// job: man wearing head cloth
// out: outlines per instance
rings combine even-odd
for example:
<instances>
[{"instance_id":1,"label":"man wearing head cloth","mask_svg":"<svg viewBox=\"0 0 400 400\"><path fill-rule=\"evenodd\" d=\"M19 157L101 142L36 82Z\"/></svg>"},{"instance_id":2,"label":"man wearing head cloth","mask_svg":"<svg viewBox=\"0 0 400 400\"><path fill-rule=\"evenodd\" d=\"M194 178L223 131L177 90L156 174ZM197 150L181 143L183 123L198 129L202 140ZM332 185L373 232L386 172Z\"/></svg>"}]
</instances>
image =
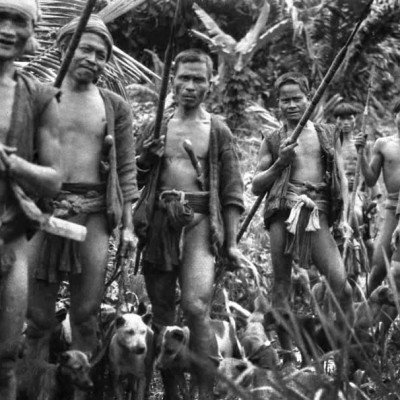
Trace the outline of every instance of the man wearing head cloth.
<instances>
[{"instance_id":1,"label":"man wearing head cloth","mask_svg":"<svg viewBox=\"0 0 400 400\"><path fill-rule=\"evenodd\" d=\"M33 34L33 28L39 14L35 0L18 0L8 1L0 0L0 167L0 400L16 399L16 384L15 367L18 354L18 348L27 306L28 261L30 248L28 240L35 228L20 206L23 202L19 202L11 189L10 183L18 185L27 196L36 199L45 196L54 196L60 188L61 176L59 161L59 136L57 90L39 83L17 70L14 65L14 60L24 54Z\"/></svg>"},{"instance_id":2,"label":"man wearing head cloth","mask_svg":"<svg viewBox=\"0 0 400 400\"><path fill-rule=\"evenodd\" d=\"M28 355L32 357L45 357L48 350L48 339L54 320L54 309L60 280L68 278L70 282L71 303L70 316L74 348L93 355L96 349L96 320L104 291L104 282L108 256L108 242L111 232L122 224L120 254L125 257L133 248L133 236L131 216L132 203L138 196L136 181L135 155L132 128L132 117L129 105L119 96L94 84L104 69L112 51L112 38L104 23L96 16L91 16L73 58L61 88L60 121L62 132L61 146L62 152L61 161L64 168L64 180L60 194L53 201L55 215L86 226L88 231L85 242L79 243L42 233L35 237L38 258L31 259L34 272L31 284L28 318ZM73 20L59 31L57 42L64 60L70 39L77 26L77 20Z\"/></svg>"}]
</instances>

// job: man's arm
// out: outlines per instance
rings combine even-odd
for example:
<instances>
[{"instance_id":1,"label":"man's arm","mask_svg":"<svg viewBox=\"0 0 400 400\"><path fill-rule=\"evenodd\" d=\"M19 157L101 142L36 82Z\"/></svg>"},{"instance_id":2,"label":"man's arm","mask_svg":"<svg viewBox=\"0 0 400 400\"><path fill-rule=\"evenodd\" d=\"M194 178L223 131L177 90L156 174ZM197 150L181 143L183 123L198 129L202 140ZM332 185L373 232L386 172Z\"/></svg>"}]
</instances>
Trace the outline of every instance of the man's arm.
<instances>
[{"instance_id":1,"label":"man's arm","mask_svg":"<svg viewBox=\"0 0 400 400\"><path fill-rule=\"evenodd\" d=\"M362 148L361 159L361 171L364 177L367 186L371 187L375 185L378 179L380 174L383 161L382 152L381 154L382 138L378 139L375 143L372 150L372 154L370 163L369 164L366 155L365 146L366 140L363 133L360 133L356 139L356 148Z\"/></svg>"},{"instance_id":2,"label":"man's arm","mask_svg":"<svg viewBox=\"0 0 400 400\"><path fill-rule=\"evenodd\" d=\"M295 143L290 144L286 139L281 145L279 151L279 156L275 162L273 162L272 154L268 148L267 142L264 140L261 146L258 157L258 162L255 175L252 182L252 192L256 195L261 195L271 188L276 179L281 175L283 171L290 163L295 156L294 148L298 145Z\"/></svg>"},{"instance_id":3,"label":"man's arm","mask_svg":"<svg viewBox=\"0 0 400 400\"><path fill-rule=\"evenodd\" d=\"M348 182L345 173L344 164L341 150L341 146L340 141L337 141L335 145L336 157L338 172L341 184L341 189L343 201L343 213L341 217L341 222L347 222L348 209L349 203L349 199Z\"/></svg>"},{"instance_id":4,"label":"man's arm","mask_svg":"<svg viewBox=\"0 0 400 400\"><path fill-rule=\"evenodd\" d=\"M31 163L15 154L11 154L8 159L10 176L26 191L35 195L52 197L56 195L61 188L62 176L61 170L60 139L58 105L56 99L53 99L42 113L37 134L38 161L38 165Z\"/></svg>"}]
</instances>

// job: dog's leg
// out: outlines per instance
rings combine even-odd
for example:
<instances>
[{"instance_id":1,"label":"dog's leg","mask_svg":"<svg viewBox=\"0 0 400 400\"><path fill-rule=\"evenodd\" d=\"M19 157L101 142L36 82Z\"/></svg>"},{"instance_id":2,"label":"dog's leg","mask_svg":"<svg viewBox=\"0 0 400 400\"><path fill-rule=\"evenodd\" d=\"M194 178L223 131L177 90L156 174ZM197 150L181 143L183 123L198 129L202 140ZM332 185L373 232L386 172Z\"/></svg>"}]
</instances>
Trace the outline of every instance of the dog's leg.
<instances>
[{"instance_id":1,"label":"dog's leg","mask_svg":"<svg viewBox=\"0 0 400 400\"><path fill-rule=\"evenodd\" d=\"M113 377L113 381L114 393L117 400L124 400L124 392L122 378L118 375L114 374Z\"/></svg>"}]
</instances>

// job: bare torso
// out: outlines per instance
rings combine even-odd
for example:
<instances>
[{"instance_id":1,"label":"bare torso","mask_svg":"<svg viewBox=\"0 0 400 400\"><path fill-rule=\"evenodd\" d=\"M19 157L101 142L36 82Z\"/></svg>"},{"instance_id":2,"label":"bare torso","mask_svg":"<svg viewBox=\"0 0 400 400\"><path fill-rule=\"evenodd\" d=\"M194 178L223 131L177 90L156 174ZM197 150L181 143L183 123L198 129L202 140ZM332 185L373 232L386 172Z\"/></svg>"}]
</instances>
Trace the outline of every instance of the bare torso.
<instances>
[{"instance_id":1,"label":"bare torso","mask_svg":"<svg viewBox=\"0 0 400 400\"><path fill-rule=\"evenodd\" d=\"M296 148L296 156L293 162L291 172L291 178L302 181L308 181L314 183L318 183L322 182L325 172L321 157L321 152L322 150L319 141L318 136L313 124L308 123L297 140L298 144ZM288 131L288 135L290 135L291 131Z\"/></svg>"},{"instance_id":2,"label":"bare torso","mask_svg":"<svg viewBox=\"0 0 400 400\"><path fill-rule=\"evenodd\" d=\"M6 139L11 125L13 108L15 95L16 82L12 80L8 80L4 82L0 82L0 88L1 92L0 101L0 110L2 110L1 114L0 123L0 141L2 144L6 144ZM0 202L2 203L7 200L7 185L5 180L0 176Z\"/></svg>"},{"instance_id":3,"label":"bare torso","mask_svg":"<svg viewBox=\"0 0 400 400\"><path fill-rule=\"evenodd\" d=\"M64 182L86 182L97 183L101 181L100 168L101 155L106 126L106 116L104 102L97 88L93 87L91 90L82 92L63 91L61 99L60 108L61 149L64 177Z\"/></svg>"},{"instance_id":4,"label":"bare torso","mask_svg":"<svg viewBox=\"0 0 400 400\"><path fill-rule=\"evenodd\" d=\"M389 193L398 192L400 189L400 156L399 158L400 150L400 138L396 135L391 136L379 139L376 144L382 157L382 172L384 181L386 188Z\"/></svg>"},{"instance_id":5,"label":"bare torso","mask_svg":"<svg viewBox=\"0 0 400 400\"><path fill-rule=\"evenodd\" d=\"M354 139L345 139L342 144L342 153L344 164L344 168L346 176L348 180L349 184L353 182L356 168L357 160L357 150L354 143Z\"/></svg>"},{"instance_id":6,"label":"bare torso","mask_svg":"<svg viewBox=\"0 0 400 400\"><path fill-rule=\"evenodd\" d=\"M201 119L200 118L187 120L172 118L169 123L164 156L161 169L160 182L160 190L172 189L188 191L200 191L199 185L196 180L196 171L192 165L189 157L183 147L184 140L189 139L192 143L194 151L198 158L204 171L206 170L206 162L209 148L211 123L209 114L205 114L207 115Z\"/></svg>"}]
</instances>

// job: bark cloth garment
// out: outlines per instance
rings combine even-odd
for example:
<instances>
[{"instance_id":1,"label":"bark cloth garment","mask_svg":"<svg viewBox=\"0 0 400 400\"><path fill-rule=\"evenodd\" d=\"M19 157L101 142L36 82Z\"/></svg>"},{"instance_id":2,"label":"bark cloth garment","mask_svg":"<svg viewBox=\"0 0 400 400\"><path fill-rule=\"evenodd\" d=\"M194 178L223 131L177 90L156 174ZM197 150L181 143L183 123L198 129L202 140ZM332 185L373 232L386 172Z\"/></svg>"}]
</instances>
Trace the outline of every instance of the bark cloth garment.
<instances>
[{"instance_id":1,"label":"bark cloth garment","mask_svg":"<svg viewBox=\"0 0 400 400\"><path fill-rule=\"evenodd\" d=\"M299 261L300 267L307 268L311 265L310 260L311 255L310 246L311 232L319 229L319 211L327 215L330 227L335 220L339 219L342 210L343 200L341 191L340 178L337 166L335 146L339 136L337 130L333 125L319 124L314 124L321 148L321 157L325 167L325 173L323 181L319 184L315 184L290 180L291 164L286 168L273 184L266 198L264 213L264 220L267 230L277 215L281 215L282 211L287 212L292 209L289 218L286 222L288 230L286 244L285 253L290 254ZM287 129L283 127L268 134L264 139L272 156L272 162L276 161L279 155L279 147L282 141L287 138Z\"/></svg>"},{"instance_id":2,"label":"bark cloth garment","mask_svg":"<svg viewBox=\"0 0 400 400\"><path fill-rule=\"evenodd\" d=\"M17 71L15 75L16 84L11 116L11 124L5 140L5 144L17 149L16 154L22 158L32 163L37 163L38 158L36 141L41 117L50 103L54 98L58 98L59 90L40 83L24 73ZM9 189L9 195L4 204L1 204L0 227L0 239L3 243L7 243L19 236L23 234L32 234L34 228L29 220L20 207L10 188ZM2 246L0 246L0 279L2 273L6 273L15 260L15 255L10 253L2 251ZM36 193L28 193L29 196L37 199Z\"/></svg>"},{"instance_id":3,"label":"bark cloth garment","mask_svg":"<svg viewBox=\"0 0 400 400\"><path fill-rule=\"evenodd\" d=\"M132 116L129 105L119 96L105 89L99 89L105 105L107 125L105 136L113 137L113 145L105 148L100 168L105 184L81 183L64 183L60 195L52 202L55 207L56 215L61 218L67 218L73 215L82 214L88 214L96 212L105 212L107 216L109 233L120 224L122 216L124 203L136 200L139 196L136 180L135 151L132 129ZM46 280L57 283L64 272L80 273L82 268L79 255L79 244L63 238L59 238L45 233L46 244L42 249L41 256L36 274L36 278Z\"/></svg>"},{"instance_id":4,"label":"bark cloth garment","mask_svg":"<svg viewBox=\"0 0 400 400\"><path fill-rule=\"evenodd\" d=\"M243 195L243 182L241 176L238 157L231 132L218 116L212 115L211 119L210 142L206 175L206 186L207 192L198 192L186 195L188 202L181 210L185 216L185 222L190 222L190 212L187 206L194 212L199 212L203 214L208 214L210 221L210 251L216 255L221 249L224 243L224 228L222 216L222 207L235 206L243 212L244 208ZM155 263L147 249L154 249L157 244L155 239L151 232L155 230L154 226L163 226L161 215L165 209L165 204L159 202L157 182L162 159L149 171L143 171L138 168L138 186L145 186L134 212L134 223L135 231L139 239L139 244L146 247L143 252L143 260L144 272L146 272L146 263ZM169 270L173 264L179 262L180 236L179 230L169 237L164 234L164 239L158 238L166 244L166 239L170 242L169 248L172 253L168 254L160 253L156 263L160 270ZM154 121L148 125L142 135L142 140L151 135L154 128ZM172 115L164 118L160 135L166 135L168 122ZM177 203L175 195L174 206Z\"/></svg>"}]
</instances>

